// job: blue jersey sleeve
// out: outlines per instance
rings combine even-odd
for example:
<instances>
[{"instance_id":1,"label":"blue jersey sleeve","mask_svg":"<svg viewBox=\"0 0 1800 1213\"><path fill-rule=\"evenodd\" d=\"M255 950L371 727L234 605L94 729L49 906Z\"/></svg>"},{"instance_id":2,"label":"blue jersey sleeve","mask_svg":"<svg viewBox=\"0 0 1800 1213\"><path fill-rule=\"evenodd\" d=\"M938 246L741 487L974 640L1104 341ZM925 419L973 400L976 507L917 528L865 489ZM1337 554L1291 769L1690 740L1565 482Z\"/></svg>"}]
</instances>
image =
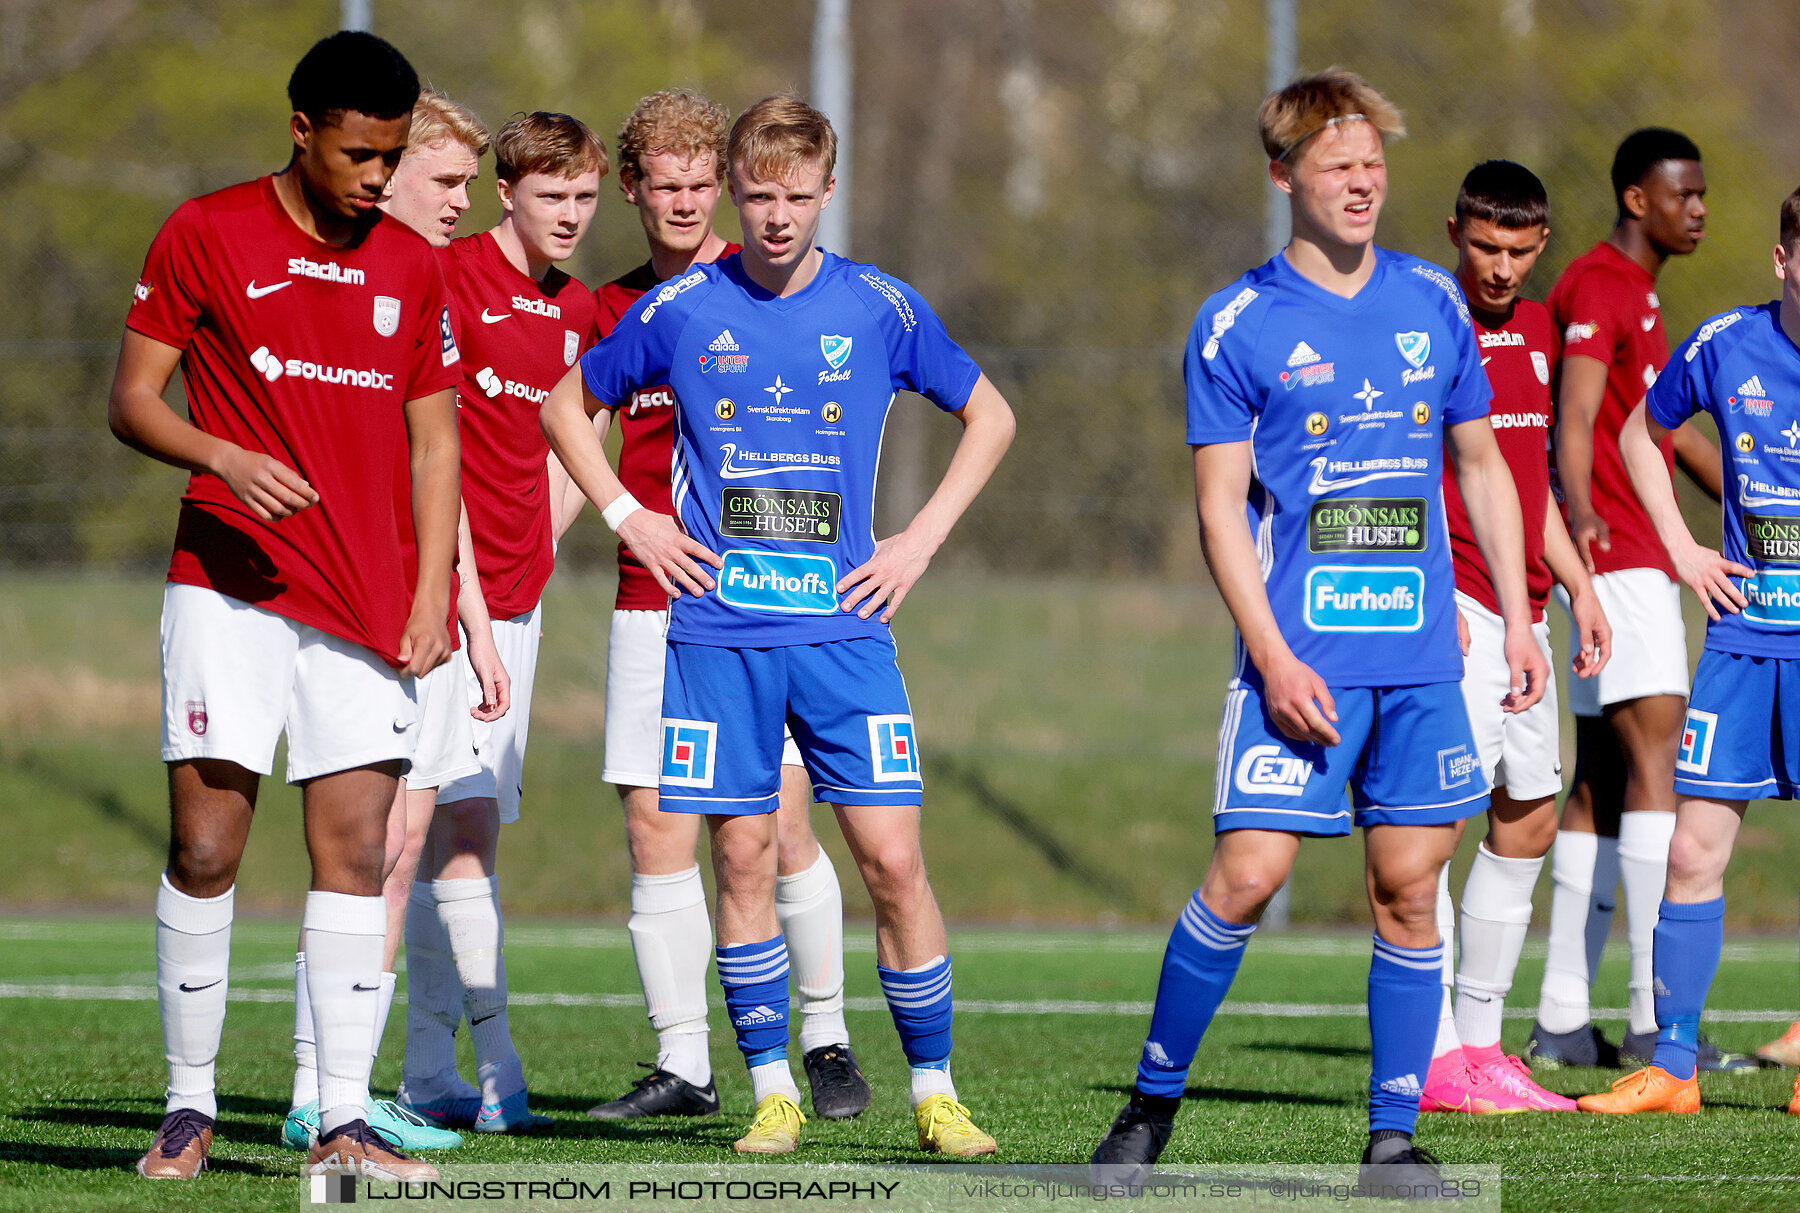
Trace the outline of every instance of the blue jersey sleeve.
<instances>
[{"instance_id":1,"label":"blue jersey sleeve","mask_svg":"<svg viewBox=\"0 0 1800 1213\"><path fill-rule=\"evenodd\" d=\"M1184 355L1188 444L1201 445L1248 440L1252 435L1259 397L1250 373L1255 334L1240 327L1239 317L1258 298L1258 291L1247 285L1235 293L1223 292L1203 305L1190 332Z\"/></svg>"},{"instance_id":2,"label":"blue jersey sleeve","mask_svg":"<svg viewBox=\"0 0 1800 1213\"><path fill-rule=\"evenodd\" d=\"M936 313L910 285L886 275L871 266L852 267L854 289L874 317L886 340L889 357L891 387L921 393L947 412L963 408L981 374L980 368L950 336Z\"/></svg>"},{"instance_id":3,"label":"blue jersey sleeve","mask_svg":"<svg viewBox=\"0 0 1800 1213\"><path fill-rule=\"evenodd\" d=\"M627 403L636 389L668 383L676 340L694 305L705 292L694 290L709 279L705 268L698 268L647 293L622 317L610 335L586 351L578 361L588 391L609 408Z\"/></svg>"},{"instance_id":4,"label":"blue jersey sleeve","mask_svg":"<svg viewBox=\"0 0 1800 1213\"><path fill-rule=\"evenodd\" d=\"M1474 334L1466 299L1454 278L1439 267L1423 260L1415 260L1410 268L1426 285L1426 291L1445 316L1456 344L1453 377L1444 395L1442 407L1444 424L1453 425L1488 416L1493 396L1491 385L1482 363L1479 346Z\"/></svg>"},{"instance_id":5,"label":"blue jersey sleeve","mask_svg":"<svg viewBox=\"0 0 1800 1213\"><path fill-rule=\"evenodd\" d=\"M1708 409L1709 399L1708 386L1718 366L1719 344L1712 340L1714 335L1740 319L1741 312L1734 310L1709 319L1682 344L1680 357L1671 358L1647 393L1645 405L1650 416L1666 429L1674 430L1695 414Z\"/></svg>"}]
</instances>

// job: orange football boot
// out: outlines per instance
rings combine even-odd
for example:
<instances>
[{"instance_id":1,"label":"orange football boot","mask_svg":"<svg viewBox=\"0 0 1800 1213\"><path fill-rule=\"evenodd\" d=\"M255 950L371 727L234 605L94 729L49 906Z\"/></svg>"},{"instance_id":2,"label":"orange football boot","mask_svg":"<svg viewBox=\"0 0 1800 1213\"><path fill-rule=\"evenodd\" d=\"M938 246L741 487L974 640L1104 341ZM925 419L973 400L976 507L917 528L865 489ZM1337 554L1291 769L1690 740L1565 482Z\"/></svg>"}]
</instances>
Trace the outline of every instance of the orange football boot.
<instances>
[{"instance_id":1,"label":"orange football boot","mask_svg":"<svg viewBox=\"0 0 1800 1213\"><path fill-rule=\"evenodd\" d=\"M1613 1083L1610 1092L1583 1096L1576 1101L1579 1109L1586 1112L1614 1114L1649 1112L1696 1113L1701 1105L1697 1076L1682 1081L1660 1067L1652 1065L1621 1078Z\"/></svg>"}]
</instances>

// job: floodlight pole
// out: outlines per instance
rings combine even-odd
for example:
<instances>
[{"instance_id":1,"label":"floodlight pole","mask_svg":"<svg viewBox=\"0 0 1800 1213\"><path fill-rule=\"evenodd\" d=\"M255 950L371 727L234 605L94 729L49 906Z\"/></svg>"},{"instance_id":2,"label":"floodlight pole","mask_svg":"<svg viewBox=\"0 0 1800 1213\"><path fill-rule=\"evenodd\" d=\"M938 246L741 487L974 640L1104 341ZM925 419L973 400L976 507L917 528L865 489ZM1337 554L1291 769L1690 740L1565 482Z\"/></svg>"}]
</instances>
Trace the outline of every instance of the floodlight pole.
<instances>
[{"instance_id":1,"label":"floodlight pole","mask_svg":"<svg viewBox=\"0 0 1800 1213\"><path fill-rule=\"evenodd\" d=\"M812 45L812 104L830 118L838 140L835 171L836 183L831 203L822 213L816 239L818 245L844 257L850 256L852 149L854 106L853 42L849 18L849 0L817 0Z\"/></svg>"},{"instance_id":2,"label":"floodlight pole","mask_svg":"<svg viewBox=\"0 0 1800 1213\"><path fill-rule=\"evenodd\" d=\"M1267 92L1274 92L1285 87L1296 74L1297 50L1297 0L1266 0L1267 47L1266 78ZM1270 182L1265 182L1264 242L1266 255L1273 257L1286 246L1291 233L1291 217L1287 197ZM1263 930L1286 931L1290 921L1290 887L1285 882L1271 898L1260 921Z\"/></svg>"},{"instance_id":3,"label":"floodlight pole","mask_svg":"<svg viewBox=\"0 0 1800 1213\"><path fill-rule=\"evenodd\" d=\"M350 31L369 32L372 24L372 0L340 0L340 29Z\"/></svg>"}]
</instances>

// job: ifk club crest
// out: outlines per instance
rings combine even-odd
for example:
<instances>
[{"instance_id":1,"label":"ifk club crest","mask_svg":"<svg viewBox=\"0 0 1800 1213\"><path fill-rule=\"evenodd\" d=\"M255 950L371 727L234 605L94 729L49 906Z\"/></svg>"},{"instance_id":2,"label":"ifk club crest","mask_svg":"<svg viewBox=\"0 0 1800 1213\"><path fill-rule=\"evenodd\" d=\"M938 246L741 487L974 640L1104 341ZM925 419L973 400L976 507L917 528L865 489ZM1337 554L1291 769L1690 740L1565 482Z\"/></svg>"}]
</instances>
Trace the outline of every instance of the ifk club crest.
<instances>
[{"instance_id":1,"label":"ifk club crest","mask_svg":"<svg viewBox=\"0 0 1800 1213\"><path fill-rule=\"evenodd\" d=\"M853 342L851 337L840 335L821 335L820 340L821 352L832 369L839 369L848 358L851 352Z\"/></svg>"}]
</instances>

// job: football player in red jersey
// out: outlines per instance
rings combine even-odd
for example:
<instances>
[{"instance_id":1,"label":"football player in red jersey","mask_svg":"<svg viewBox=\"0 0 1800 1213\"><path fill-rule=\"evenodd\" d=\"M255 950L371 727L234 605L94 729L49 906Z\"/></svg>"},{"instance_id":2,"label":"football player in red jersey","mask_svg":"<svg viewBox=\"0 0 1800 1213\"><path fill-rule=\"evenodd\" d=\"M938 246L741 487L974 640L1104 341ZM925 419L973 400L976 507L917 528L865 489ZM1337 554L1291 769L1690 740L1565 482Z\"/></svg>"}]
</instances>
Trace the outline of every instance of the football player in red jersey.
<instances>
[{"instance_id":1,"label":"football player in red jersey","mask_svg":"<svg viewBox=\"0 0 1800 1213\"><path fill-rule=\"evenodd\" d=\"M1619 430L1669 356L1655 280L1669 257L1692 254L1704 236L1706 182L1697 146L1676 131L1648 127L1630 134L1618 148L1610 171L1619 215L1611 234L1568 266L1547 301L1562 333L1555 454L1568 527L1614 630L1616 658L1599 676L1570 685L1570 707L1576 718L1576 767L1552 858L1554 892L1545 976L1528 1054L1549 1064L1618 1064L1621 1052L1638 1064L1648 1063L1656 1034L1650 959L1675 811L1674 771L1689 682L1685 632L1673 570L1625 473L1618 447ZM1630 955L1630 1013L1627 1038L1615 1049L1590 1022L1590 981L1611 923L1616 883L1624 886ZM1682 426L1664 449L1716 500L1721 476L1718 452L1691 426ZM1709 1043L1700 1050L1702 1069L1737 1069L1756 1064L1750 1057L1719 1054Z\"/></svg>"},{"instance_id":2,"label":"football player in red jersey","mask_svg":"<svg viewBox=\"0 0 1800 1213\"><path fill-rule=\"evenodd\" d=\"M1421 1109L1481 1114L1531 1110L1573 1111L1575 1102L1537 1086L1521 1062L1500 1048L1503 1011L1530 919L1532 892L1556 830L1555 796L1561 791L1559 722L1554 682L1547 683L1544 698L1522 714L1502 710L1509 676L1501 647L1505 632L1489 569L1477 548L1465 505L1452 477L1445 477L1444 495L1456 576L1460 628L1466 660L1462 692L1491 792L1488 835L1479 848L1464 889L1458 967L1452 983L1446 954L1446 990L1433 1057L1421 1098ZM1518 297L1550 235L1548 198L1538 177L1514 162L1495 160L1475 166L1461 185L1447 233L1458 254L1455 277L1466 298L1493 396L1490 421L1520 496L1533 633L1549 662L1549 630L1543 614L1553 578L1566 588L1577 625L1573 673L1587 679L1606 665L1611 631L1551 494L1547 455L1552 409L1551 382L1559 348L1555 325L1545 305ZM1455 932L1446 865L1439 879L1439 924L1445 940Z\"/></svg>"},{"instance_id":3,"label":"football player in red jersey","mask_svg":"<svg viewBox=\"0 0 1800 1213\"><path fill-rule=\"evenodd\" d=\"M541 631L541 596L554 564L553 459L535 418L543 397L597 337L594 298L585 286L557 268L574 253L592 217L607 164L604 146L588 127L568 115L539 111L509 121L494 138L497 188L505 214L490 232L450 242L442 257L464 360L459 413L463 443L463 489L473 563L500 660L510 677L510 711L473 722L479 769L441 782L430 839L435 914L448 943L478 1065L481 1099L472 1120L454 1070L454 1051L415 1056L410 1041L401 1105L436 1124L466 1124L479 1132L521 1132L548 1122L530 1112L522 1065L510 1034L496 865L500 824L518 820L533 680ZM457 662L470 704L487 695L474 665ZM439 1015L439 1027L455 1027L455 1010ZM434 1031L440 1050L450 1038Z\"/></svg>"},{"instance_id":4,"label":"football player in red jersey","mask_svg":"<svg viewBox=\"0 0 1800 1213\"><path fill-rule=\"evenodd\" d=\"M696 855L700 819L657 811L667 597L623 542L619 544L619 592L609 631L604 779L620 788L632 871L630 932L651 1025L658 1033L657 1061L627 1094L589 1110L598 1119L710 1114L719 1110L708 1050L706 975L714 942ZM602 334L609 332L647 290L739 249L714 233L713 222L724 184L728 115L725 107L687 90L669 89L642 98L622 126L617 141L620 189L640 214L651 260L598 290ZM785 743L778 828L777 912L799 982L803 1060L816 1114L829 1119L856 1116L872 1097L851 1050L843 1012L842 896L834 866L810 830L810 783L791 739ZM618 473L627 490L653 510L673 515L670 493L674 398L665 386L637 391L617 416L623 439ZM717 366L722 376L743 362L722 341ZM603 437L616 410L602 410L594 420ZM575 509L586 503L578 488L572 490Z\"/></svg>"},{"instance_id":5,"label":"football player in red jersey","mask_svg":"<svg viewBox=\"0 0 1800 1213\"><path fill-rule=\"evenodd\" d=\"M428 880L414 884L440 783L479 771L470 719L493 719L507 711L510 685L495 648L477 577L462 575L456 579L457 614L468 633L470 661L483 672L484 700L470 708L460 667L448 662L415 681L420 723L412 766L403 778L388 820L383 892L388 915L375 1042L379 1048L395 992L397 956L404 928L408 945L407 1056L434 1076L434 1089L452 1090L462 1099L460 1123L472 1122L480 1106L480 1091L455 1075L454 1030L462 1015L461 991ZM467 108L427 87L414 107L406 151L382 195L381 210L415 230L435 248L446 247L461 214L469 208L468 187L489 144L488 128ZM317 1135L319 1111L316 1054L302 951L296 961L295 1075L291 1104L279 1140L290 1149L308 1149ZM405 1149L448 1149L461 1145L461 1137L399 1110L392 1101L376 1100L370 1105L371 1125ZM474 567L465 526L459 528L459 564L464 572Z\"/></svg>"},{"instance_id":6,"label":"football player in red jersey","mask_svg":"<svg viewBox=\"0 0 1800 1213\"><path fill-rule=\"evenodd\" d=\"M183 498L162 618L163 750L171 788L171 849L157 902L157 971L169 1083L165 1119L137 1171L152 1178L192 1178L204 1168L216 1113L214 1065L225 1012L234 885L261 776L270 772L278 737L287 732L289 781L303 785L305 835L314 873L302 925L323 1112L308 1169L392 1179L435 1178L435 1168L407 1159L369 1128L367 1104L386 915L380 894L385 820L416 739L413 681L445 661L460 459L453 401L457 357L440 269L416 234L381 215L376 204L404 150L419 81L396 49L370 34L344 32L318 42L290 78L292 157L283 172L183 203L153 241L131 310L108 408L113 432L134 448L193 473ZM161 399L178 364L183 366L191 423ZM411 518L396 526L395 494L406 491L410 479ZM401 530L414 532L417 570L409 570Z\"/></svg>"}]
</instances>

